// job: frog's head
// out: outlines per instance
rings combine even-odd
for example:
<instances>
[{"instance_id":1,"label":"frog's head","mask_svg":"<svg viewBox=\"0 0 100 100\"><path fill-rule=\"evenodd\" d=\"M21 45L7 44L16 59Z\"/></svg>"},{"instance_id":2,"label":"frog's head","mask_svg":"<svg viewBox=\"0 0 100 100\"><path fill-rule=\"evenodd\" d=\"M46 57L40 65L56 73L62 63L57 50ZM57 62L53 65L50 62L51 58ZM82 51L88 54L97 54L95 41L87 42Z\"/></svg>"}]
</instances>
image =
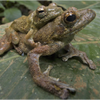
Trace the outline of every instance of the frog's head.
<instances>
[{"instance_id":1,"label":"frog's head","mask_svg":"<svg viewBox=\"0 0 100 100\"><path fill-rule=\"evenodd\" d=\"M71 7L67 9L61 16L61 20L64 26L65 26L65 30L63 34L61 34L65 37L69 37L69 34L70 36L75 34L83 28L88 24L94 19L96 15L94 11L90 9L84 9L78 10L78 9L74 7Z\"/></svg>"},{"instance_id":2,"label":"frog's head","mask_svg":"<svg viewBox=\"0 0 100 100\"><path fill-rule=\"evenodd\" d=\"M39 28L40 28L50 21L57 17L57 16L61 15L62 11L63 12L62 8L57 6L55 3L51 3L51 4L48 5L50 6L43 6L43 5L37 8L36 10L36 14L33 19L35 21L33 21L35 26Z\"/></svg>"}]
</instances>

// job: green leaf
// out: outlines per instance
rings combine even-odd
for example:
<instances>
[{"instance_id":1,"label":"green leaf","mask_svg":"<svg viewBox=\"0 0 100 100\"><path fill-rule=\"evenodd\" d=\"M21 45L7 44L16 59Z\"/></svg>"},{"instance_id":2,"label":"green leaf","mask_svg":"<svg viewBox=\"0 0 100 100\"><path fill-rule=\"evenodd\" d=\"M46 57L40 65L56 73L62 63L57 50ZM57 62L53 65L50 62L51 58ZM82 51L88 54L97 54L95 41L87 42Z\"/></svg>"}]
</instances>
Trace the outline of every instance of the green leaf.
<instances>
[{"instance_id":1,"label":"green leaf","mask_svg":"<svg viewBox=\"0 0 100 100\"><path fill-rule=\"evenodd\" d=\"M1 3L3 0L0 0Z\"/></svg>"},{"instance_id":2,"label":"green leaf","mask_svg":"<svg viewBox=\"0 0 100 100\"><path fill-rule=\"evenodd\" d=\"M14 3L17 1L13 0L6 0Z\"/></svg>"},{"instance_id":3,"label":"green leaf","mask_svg":"<svg viewBox=\"0 0 100 100\"><path fill-rule=\"evenodd\" d=\"M98 1L80 1L82 0L78 1L73 0L71 1L63 1L63 2L59 0L57 1L58 0L53 0L54 2L66 8L74 6L75 7L79 9L87 7L92 6L98 3Z\"/></svg>"},{"instance_id":4,"label":"green leaf","mask_svg":"<svg viewBox=\"0 0 100 100\"><path fill-rule=\"evenodd\" d=\"M0 12L0 16L4 16L4 12L2 12L1 14Z\"/></svg>"},{"instance_id":5,"label":"green leaf","mask_svg":"<svg viewBox=\"0 0 100 100\"><path fill-rule=\"evenodd\" d=\"M90 70L87 65L82 64L78 59L74 58L69 59L66 63L61 60L62 59L57 57L57 53L54 55L46 57L41 57L40 60L40 65L42 69L42 71L46 70L47 66L51 64L52 65L54 66L51 72L50 76L52 76L58 78L59 76L60 80L61 80L74 87L77 91L75 95L70 95L69 99L100 99L100 53L100 3L98 2L90 3L94 1L90 1L87 6L84 5L85 8L89 8L93 9L96 13L96 17L90 24L86 26L83 30L76 34L75 38L76 39L72 41L72 44L78 49L82 51L86 52L89 58L93 60L97 67L97 69L95 70ZM34 83L34 81L33 81L28 68L28 63L26 58L27 56L19 56L15 50L10 50L10 51L6 53L1 57L0 58L0 99L57 99L59 98L45 91ZM1 25L0 28L0 36L1 38L4 33L5 35L4 29L10 25L10 22L9 24ZM79 10L83 4L79 1L78 3L77 1L77 5L80 5ZM72 3L73 2L68 2L70 3L65 4L65 6L71 6ZM74 5L74 4L72 5L73 7Z\"/></svg>"},{"instance_id":6,"label":"green leaf","mask_svg":"<svg viewBox=\"0 0 100 100\"><path fill-rule=\"evenodd\" d=\"M18 3L23 5L32 10L35 10L40 4L36 1L17 1Z\"/></svg>"},{"instance_id":7,"label":"green leaf","mask_svg":"<svg viewBox=\"0 0 100 100\"><path fill-rule=\"evenodd\" d=\"M0 8L4 10L5 10L5 8L2 4L1 2L0 4Z\"/></svg>"},{"instance_id":8,"label":"green leaf","mask_svg":"<svg viewBox=\"0 0 100 100\"><path fill-rule=\"evenodd\" d=\"M21 11L17 8L8 8L10 9L6 9L4 12L4 16L10 21L12 21L22 16Z\"/></svg>"}]
</instances>

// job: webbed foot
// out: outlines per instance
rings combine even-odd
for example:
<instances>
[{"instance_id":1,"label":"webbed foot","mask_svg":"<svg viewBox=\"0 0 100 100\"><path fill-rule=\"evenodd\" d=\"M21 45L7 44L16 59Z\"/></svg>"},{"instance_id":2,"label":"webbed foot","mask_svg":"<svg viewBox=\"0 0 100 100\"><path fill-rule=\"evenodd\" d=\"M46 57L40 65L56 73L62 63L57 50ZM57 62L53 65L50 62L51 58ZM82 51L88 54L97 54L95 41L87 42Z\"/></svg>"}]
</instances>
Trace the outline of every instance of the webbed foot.
<instances>
[{"instance_id":1,"label":"webbed foot","mask_svg":"<svg viewBox=\"0 0 100 100\"><path fill-rule=\"evenodd\" d=\"M43 88L48 91L54 94L62 99L67 99L70 93L72 93L72 94L76 92L76 90L68 85L64 83L54 80L48 76L43 74L42 74L38 76L34 76L33 78L36 83Z\"/></svg>"},{"instance_id":2,"label":"webbed foot","mask_svg":"<svg viewBox=\"0 0 100 100\"><path fill-rule=\"evenodd\" d=\"M88 58L85 52L80 51L75 48L70 44L66 46L65 49L69 52L67 53L59 56L62 57L62 58L63 61L67 61L68 59L73 57L76 56L81 58L83 62L84 63L89 65L89 68L94 70L95 68L96 70L96 66L93 62L93 61ZM66 49L66 47L67 47L67 48Z\"/></svg>"}]
</instances>

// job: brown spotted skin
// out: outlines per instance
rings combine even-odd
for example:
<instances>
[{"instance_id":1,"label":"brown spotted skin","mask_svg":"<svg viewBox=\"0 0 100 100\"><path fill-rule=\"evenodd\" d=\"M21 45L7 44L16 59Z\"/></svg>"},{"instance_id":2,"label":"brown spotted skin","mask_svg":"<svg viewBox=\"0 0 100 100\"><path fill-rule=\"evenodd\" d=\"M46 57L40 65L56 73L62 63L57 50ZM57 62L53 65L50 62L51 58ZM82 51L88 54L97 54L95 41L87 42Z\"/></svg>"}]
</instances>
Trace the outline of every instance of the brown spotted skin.
<instances>
[{"instance_id":1,"label":"brown spotted skin","mask_svg":"<svg viewBox=\"0 0 100 100\"><path fill-rule=\"evenodd\" d=\"M0 46L0 53L2 54L6 51L8 51L8 47L7 49L4 45L10 42L9 46L12 44L19 54L23 53L27 53L27 56L29 65L29 69L32 77L35 83L43 88L47 91L52 93L61 98L64 99L68 98L69 94L71 93L75 93L75 89L64 83L56 79L49 76L49 75L42 72L39 65L39 58L42 56L52 55L63 48L68 51L68 53L63 55L61 55L59 56L63 58L63 61L67 61L70 58L74 56L77 56L81 58L84 63L88 65L90 69L95 69L96 67L93 61L89 60L89 59L85 53L74 48L70 43L74 38L74 35L83 28L94 19L96 14L95 13L93 10L88 9L78 10L78 9L74 7L70 7L65 11L61 12L63 13L61 14L51 21L49 22L45 25L38 30L32 29L27 33L29 34L23 34L22 30L21 32L20 30L20 34L17 35L19 40L18 44L17 45L13 43L18 43L14 41L13 42L11 41L12 37L7 30L8 34L6 32L6 34L3 38L5 37L8 40L1 39L1 42L5 43L1 45ZM68 17L72 18L71 17L73 15L77 17L73 20L73 19L70 20L72 21L67 20ZM11 28L12 32L16 33L16 31L12 29ZM43 17L45 15L39 15ZM18 28L17 26L14 28ZM50 71L49 69L48 73ZM15 36L14 34L13 37ZM4 51L1 50L3 49ZM41 21L40 22L41 24Z\"/></svg>"}]
</instances>

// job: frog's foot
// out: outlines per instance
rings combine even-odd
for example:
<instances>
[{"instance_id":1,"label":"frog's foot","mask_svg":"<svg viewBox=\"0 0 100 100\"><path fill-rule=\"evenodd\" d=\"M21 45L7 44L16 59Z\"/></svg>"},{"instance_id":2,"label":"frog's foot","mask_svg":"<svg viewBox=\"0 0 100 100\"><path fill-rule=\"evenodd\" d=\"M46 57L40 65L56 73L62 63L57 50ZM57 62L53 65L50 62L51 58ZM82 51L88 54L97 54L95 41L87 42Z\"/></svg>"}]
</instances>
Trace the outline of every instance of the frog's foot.
<instances>
[{"instance_id":1,"label":"frog's foot","mask_svg":"<svg viewBox=\"0 0 100 100\"><path fill-rule=\"evenodd\" d=\"M70 44L69 45L69 50L67 47L68 51L67 49L68 53L61 55L60 54L60 58L61 56L63 61L67 61L68 59L73 57L76 56L81 58L83 62L83 63L88 64L90 69L96 69L96 66L91 59L90 61L85 52L80 51L75 48ZM66 49L66 48L65 47L65 49Z\"/></svg>"},{"instance_id":2,"label":"frog's foot","mask_svg":"<svg viewBox=\"0 0 100 100\"><path fill-rule=\"evenodd\" d=\"M13 46L18 53L19 54L23 56L24 56L24 52L20 49L21 48L16 46L16 45L13 45Z\"/></svg>"},{"instance_id":3,"label":"frog's foot","mask_svg":"<svg viewBox=\"0 0 100 100\"><path fill-rule=\"evenodd\" d=\"M77 91L75 89L64 83L57 81L53 79L48 76L41 73L42 74L40 74L37 76L38 75L34 76L33 77L33 78L36 84L37 84L43 88L47 91L48 91L63 99L69 98L68 97L71 92L73 94Z\"/></svg>"},{"instance_id":4,"label":"frog's foot","mask_svg":"<svg viewBox=\"0 0 100 100\"><path fill-rule=\"evenodd\" d=\"M43 46L41 46L34 49L29 52L27 57L28 57L29 66L30 72L32 76L35 83L43 88L47 91L52 93L53 94L54 94L59 97L63 99L69 98L68 97L70 93L74 93L76 92L75 89L64 83L56 79L49 76L48 75L51 69L52 69L52 65L51 67L50 65L44 73L42 73L39 65L39 59L41 55L46 55L51 54L51 50L54 49L53 51L54 53L57 49L58 51L57 46L59 49L59 47L57 44L53 45L47 46L49 45ZM52 46L53 47L49 47L51 46ZM55 46L56 45L56 48Z\"/></svg>"},{"instance_id":5,"label":"frog's foot","mask_svg":"<svg viewBox=\"0 0 100 100\"><path fill-rule=\"evenodd\" d=\"M0 40L0 55L4 54L4 53L12 48L12 44L11 43L7 41L7 38L5 34Z\"/></svg>"},{"instance_id":6,"label":"frog's foot","mask_svg":"<svg viewBox=\"0 0 100 100\"><path fill-rule=\"evenodd\" d=\"M25 37L24 42L25 44L30 47L34 48L40 46L42 45L40 44L42 43L38 42L35 43L33 39L26 39Z\"/></svg>"}]
</instances>

